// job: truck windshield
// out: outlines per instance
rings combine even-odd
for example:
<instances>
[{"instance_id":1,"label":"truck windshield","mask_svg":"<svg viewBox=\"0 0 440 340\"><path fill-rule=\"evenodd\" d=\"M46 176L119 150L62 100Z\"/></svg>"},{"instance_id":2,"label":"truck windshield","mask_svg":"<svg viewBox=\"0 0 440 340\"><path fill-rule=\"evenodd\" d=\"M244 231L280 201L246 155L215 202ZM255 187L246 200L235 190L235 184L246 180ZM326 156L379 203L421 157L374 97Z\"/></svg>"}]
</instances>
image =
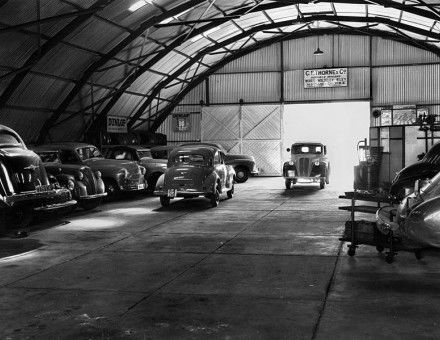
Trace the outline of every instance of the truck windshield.
<instances>
[{"instance_id":1,"label":"truck windshield","mask_svg":"<svg viewBox=\"0 0 440 340\"><path fill-rule=\"evenodd\" d=\"M320 145L300 144L296 144L298 145L292 145L292 149L291 150L292 154L306 154L304 153L313 154L321 154L322 152L322 146Z\"/></svg>"}]
</instances>

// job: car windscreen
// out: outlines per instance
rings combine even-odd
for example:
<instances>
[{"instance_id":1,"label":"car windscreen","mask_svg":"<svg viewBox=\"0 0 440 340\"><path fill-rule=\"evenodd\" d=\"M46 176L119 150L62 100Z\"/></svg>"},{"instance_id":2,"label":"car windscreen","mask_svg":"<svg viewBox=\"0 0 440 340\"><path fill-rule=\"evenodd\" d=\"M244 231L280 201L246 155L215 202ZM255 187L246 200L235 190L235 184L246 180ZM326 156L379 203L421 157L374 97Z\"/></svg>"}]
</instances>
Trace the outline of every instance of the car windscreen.
<instances>
[{"instance_id":1,"label":"car windscreen","mask_svg":"<svg viewBox=\"0 0 440 340\"><path fill-rule=\"evenodd\" d=\"M0 145L6 146L7 145L15 146L18 145L22 146L21 145L20 141L13 135L7 132L2 132L4 133L0 133Z\"/></svg>"},{"instance_id":2,"label":"car windscreen","mask_svg":"<svg viewBox=\"0 0 440 340\"><path fill-rule=\"evenodd\" d=\"M320 145L302 144L298 144L296 145L292 145L292 149L291 150L292 154L322 154L322 146Z\"/></svg>"},{"instance_id":3,"label":"car windscreen","mask_svg":"<svg viewBox=\"0 0 440 340\"><path fill-rule=\"evenodd\" d=\"M59 155L58 152L54 151L55 152L37 152L43 163L60 163Z\"/></svg>"},{"instance_id":4,"label":"car windscreen","mask_svg":"<svg viewBox=\"0 0 440 340\"><path fill-rule=\"evenodd\" d=\"M78 148L76 149L77 153L81 159L81 160L85 160L93 158L103 158L103 157L100 151L95 147L81 147L83 148Z\"/></svg>"},{"instance_id":5,"label":"car windscreen","mask_svg":"<svg viewBox=\"0 0 440 340\"><path fill-rule=\"evenodd\" d=\"M204 164L204 156L200 154L178 154L172 159L172 163L175 165L183 164L188 165L200 165L200 166Z\"/></svg>"},{"instance_id":6,"label":"car windscreen","mask_svg":"<svg viewBox=\"0 0 440 340\"><path fill-rule=\"evenodd\" d=\"M138 156L140 158L152 158L152 154L150 150L146 149L144 150L137 150Z\"/></svg>"},{"instance_id":7,"label":"car windscreen","mask_svg":"<svg viewBox=\"0 0 440 340\"><path fill-rule=\"evenodd\" d=\"M425 162L432 164L440 164L440 144L437 144L431 148L425 156L423 160Z\"/></svg>"}]
</instances>

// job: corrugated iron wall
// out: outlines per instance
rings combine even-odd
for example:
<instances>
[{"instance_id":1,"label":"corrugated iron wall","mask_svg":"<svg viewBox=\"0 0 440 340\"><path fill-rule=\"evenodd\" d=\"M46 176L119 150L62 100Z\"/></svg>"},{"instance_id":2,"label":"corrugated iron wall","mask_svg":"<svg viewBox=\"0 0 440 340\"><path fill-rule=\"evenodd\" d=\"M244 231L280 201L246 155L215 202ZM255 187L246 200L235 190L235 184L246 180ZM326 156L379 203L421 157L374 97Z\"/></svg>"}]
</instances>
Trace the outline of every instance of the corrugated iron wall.
<instances>
[{"instance_id":1,"label":"corrugated iron wall","mask_svg":"<svg viewBox=\"0 0 440 340\"><path fill-rule=\"evenodd\" d=\"M428 105L431 113L440 114L440 58L432 53L397 42L376 37L343 35L328 35L324 36L304 38L278 43L255 52L229 63L209 78L208 82L200 85L184 98L177 110L201 112L200 101L225 108L235 106L243 99L245 105L280 103L282 98L286 103L342 100L370 100L373 106L381 106L405 104ZM339 88L304 89L303 80L304 68L348 67L348 86ZM200 116L194 114L192 120L198 127L193 126L192 133L180 133L172 131L171 119L167 120L157 132L166 133L171 141L196 140L200 139ZM325 53L317 58L312 54L318 44ZM195 105L196 109L187 109Z\"/></svg>"}]
</instances>

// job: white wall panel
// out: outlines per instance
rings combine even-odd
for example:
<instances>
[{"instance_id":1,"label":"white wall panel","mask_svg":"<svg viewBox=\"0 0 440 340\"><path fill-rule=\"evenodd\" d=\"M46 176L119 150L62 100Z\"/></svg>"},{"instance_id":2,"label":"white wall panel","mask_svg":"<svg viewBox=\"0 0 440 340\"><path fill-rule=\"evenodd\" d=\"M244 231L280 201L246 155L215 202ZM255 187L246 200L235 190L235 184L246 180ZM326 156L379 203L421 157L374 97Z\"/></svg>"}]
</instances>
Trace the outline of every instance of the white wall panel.
<instances>
[{"instance_id":1,"label":"white wall panel","mask_svg":"<svg viewBox=\"0 0 440 340\"><path fill-rule=\"evenodd\" d=\"M285 72L285 101L307 101L322 100L369 99L370 95L369 86L369 68L362 67L360 68L349 68L348 73L348 87L328 88L304 89L303 80L304 77L303 70Z\"/></svg>"},{"instance_id":2,"label":"white wall panel","mask_svg":"<svg viewBox=\"0 0 440 340\"><path fill-rule=\"evenodd\" d=\"M224 74L214 75L210 77L210 102L215 104L224 103L238 103L241 98L246 102L268 102L279 101L280 97L280 73L274 72L267 72L265 73L256 73Z\"/></svg>"}]
</instances>

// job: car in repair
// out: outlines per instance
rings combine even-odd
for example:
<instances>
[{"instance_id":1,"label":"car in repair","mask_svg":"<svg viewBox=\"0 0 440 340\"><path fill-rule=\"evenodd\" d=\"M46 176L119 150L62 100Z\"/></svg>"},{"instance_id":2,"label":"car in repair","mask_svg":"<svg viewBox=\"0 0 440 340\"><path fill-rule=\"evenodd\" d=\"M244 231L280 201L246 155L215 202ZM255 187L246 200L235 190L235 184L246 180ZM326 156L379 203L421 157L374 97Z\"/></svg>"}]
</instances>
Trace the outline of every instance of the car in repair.
<instances>
[{"instance_id":1,"label":"car in repair","mask_svg":"<svg viewBox=\"0 0 440 340\"><path fill-rule=\"evenodd\" d=\"M243 183L247 181L250 176L255 176L259 174L259 170L256 165L255 158L252 156L240 154L229 154L221 145L217 143L199 142L193 143L187 143L181 144L181 146L194 145L202 145L213 146L219 148L225 155L225 164L230 165L234 168L235 174L235 181L238 183Z\"/></svg>"},{"instance_id":2,"label":"car in repair","mask_svg":"<svg viewBox=\"0 0 440 340\"><path fill-rule=\"evenodd\" d=\"M397 173L391 184L390 193L400 199L401 199L413 191L415 181L419 179L421 180L430 179L440 172L440 143L436 143L424 156L421 160L404 168Z\"/></svg>"},{"instance_id":3,"label":"car in repair","mask_svg":"<svg viewBox=\"0 0 440 340\"><path fill-rule=\"evenodd\" d=\"M72 199L70 191L64 188L61 188L55 180L50 181L49 177L39 156L27 148L24 142L18 134L13 130L3 125L0 125L0 230L3 229L18 227L19 228L27 227L36 212L50 212L67 210L76 205L76 201Z\"/></svg>"},{"instance_id":4,"label":"car in repair","mask_svg":"<svg viewBox=\"0 0 440 340\"><path fill-rule=\"evenodd\" d=\"M145 174L145 179L147 182L149 189L153 190L159 177L164 173L167 167L167 159L160 158L158 159L153 158L151 149L150 148L138 145L115 145L106 147L105 152L105 157L111 159L136 161L140 165L144 167L146 171Z\"/></svg>"},{"instance_id":5,"label":"car in repair","mask_svg":"<svg viewBox=\"0 0 440 340\"><path fill-rule=\"evenodd\" d=\"M55 177L60 185L70 190L73 198L77 201L79 206L86 210L90 210L99 206L106 195L104 181L103 183L101 172L98 170L94 171L88 166L81 164L62 164L60 158L60 154L59 150L49 147L33 147L32 150L38 154L42 160L47 173Z\"/></svg>"},{"instance_id":6,"label":"car in repair","mask_svg":"<svg viewBox=\"0 0 440 340\"><path fill-rule=\"evenodd\" d=\"M51 144L40 146L40 148L49 148L59 150L59 158L62 164L84 165L90 167L93 172L99 171L105 186L105 190L109 199L116 199L121 192L129 192L144 191L146 187L144 176L145 174L145 169L134 161L107 159L103 156L98 148L91 144L75 142L65 142L63 143Z\"/></svg>"},{"instance_id":7,"label":"car in repair","mask_svg":"<svg viewBox=\"0 0 440 340\"><path fill-rule=\"evenodd\" d=\"M232 166L225 164L225 155L220 149L210 146L201 145L199 146L183 146L173 149L169 156L167 169L163 175L158 180L154 194L160 197L160 201L162 206L166 207L170 205L170 200L177 197L191 198L200 196L204 196L209 199L212 207L217 207L219 203L221 194L226 193L228 198L232 198L234 191L234 180L235 172Z\"/></svg>"},{"instance_id":8,"label":"car in repair","mask_svg":"<svg viewBox=\"0 0 440 340\"><path fill-rule=\"evenodd\" d=\"M291 152L291 160L283 164L283 176L285 180L285 185L286 189L290 189L297 183L319 183L320 189L324 189L326 184L329 184L330 168L330 164L326 156L327 152L326 146L320 143L304 142L299 143L294 143L291 148L287 148L287 152Z\"/></svg>"}]
</instances>

